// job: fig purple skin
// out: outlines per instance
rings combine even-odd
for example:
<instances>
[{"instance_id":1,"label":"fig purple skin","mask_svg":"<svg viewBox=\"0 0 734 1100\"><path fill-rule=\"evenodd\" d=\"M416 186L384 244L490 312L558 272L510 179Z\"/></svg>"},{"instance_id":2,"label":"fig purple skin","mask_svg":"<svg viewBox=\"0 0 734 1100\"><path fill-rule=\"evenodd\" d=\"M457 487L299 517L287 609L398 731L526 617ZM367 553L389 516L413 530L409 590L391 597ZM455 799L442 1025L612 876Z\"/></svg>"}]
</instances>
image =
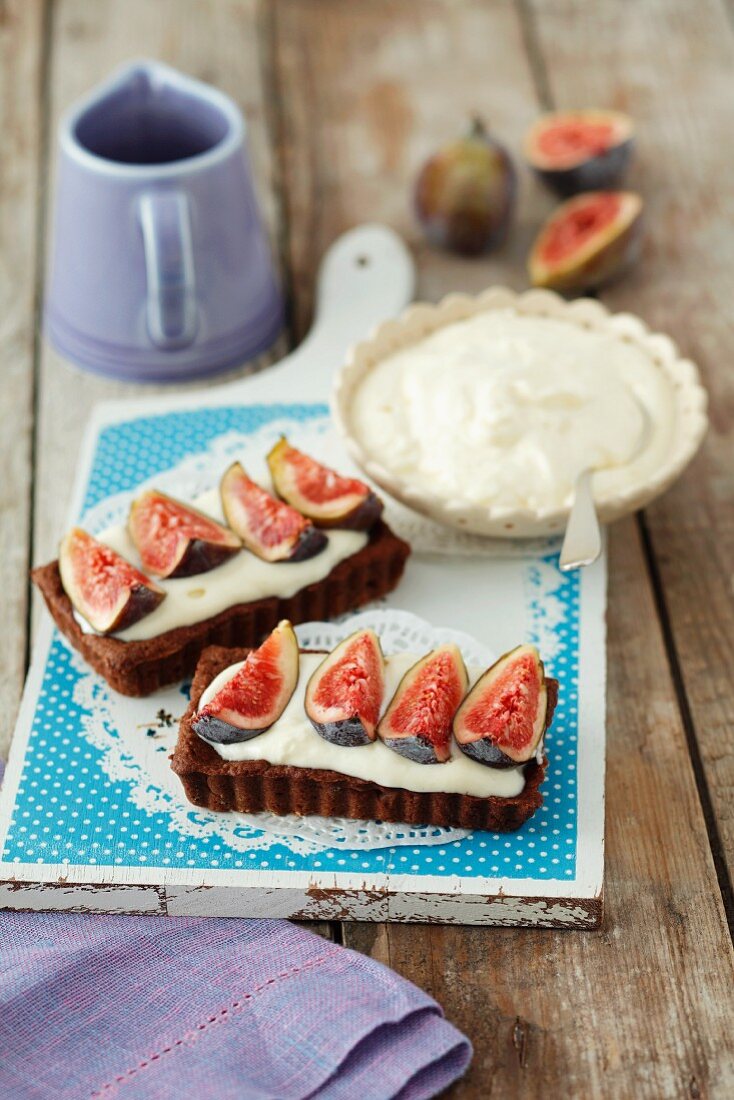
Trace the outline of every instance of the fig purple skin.
<instances>
[{"instance_id":1,"label":"fig purple skin","mask_svg":"<svg viewBox=\"0 0 734 1100\"><path fill-rule=\"evenodd\" d=\"M624 177L631 161L634 145L633 140L629 139L580 165L572 168L551 170L534 167L533 172L551 190L562 197L568 197L582 192L611 189L618 185Z\"/></svg>"},{"instance_id":2,"label":"fig purple skin","mask_svg":"<svg viewBox=\"0 0 734 1100\"><path fill-rule=\"evenodd\" d=\"M384 504L374 492L371 491L360 505L350 513L340 518L338 522L338 527L345 530L367 531L371 529L380 517L384 509Z\"/></svg>"},{"instance_id":3,"label":"fig purple skin","mask_svg":"<svg viewBox=\"0 0 734 1100\"><path fill-rule=\"evenodd\" d=\"M269 726L259 729L243 729L232 725L213 715L202 715L192 723L193 728L199 737L209 742L217 744L232 744L245 742L265 732Z\"/></svg>"},{"instance_id":4,"label":"fig purple skin","mask_svg":"<svg viewBox=\"0 0 734 1100\"><path fill-rule=\"evenodd\" d=\"M494 744L487 739L483 739L461 746L461 751L467 756L479 763L497 769L502 769L518 767L518 762L507 755Z\"/></svg>"},{"instance_id":5,"label":"fig purple skin","mask_svg":"<svg viewBox=\"0 0 734 1100\"><path fill-rule=\"evenodd\" d=\"M433 744L419 735L394 738L383 738L383 743L395 752L413 762L426 765L444 763L451 757L444 756L439 757Z\"/></svg>"},{"instance_id":6,"label":"fig purple skin","mask_svg":"<svg viewBox=\"0 0 734 1100\"><path fill-rule=\"evenodd\" d=\"M466 136L443 147L425 163L418 176L415 187L414 202L416 214L431 244L468 256L477 256L492 250L504 241L513 217L517 187L515 168L506 149L489 134L480 119L475 119Z\"/></svg>"},{"instance_id":7,"label":"fig purple skin","mask_svg":"<svg viewBox=\"0 0 734 1100\"><path fill-rule=\"evenodd\" d=\"M310 559L315 556L323 550L327 544L328 538L323 531L315 527L311 527L301 534L290 555L287 560L293 562L298 562Z\"/></svg>"},{"instance_id":8,"label":"fig purple skin","mask_svg":"<svg viewBox=\"0 0 734 1100\"><path fill-rule=\"evenodd\" d=\"M309 716L310 721L317 733L329 742L340 747L355 747L374 743L360 719L356 717L333 722L319 723Z\"/></svg>"},{"instance_id":9,"label":"fig purple skin","mask_svg":"<svg viewBox=\"0 0 734 1100\"><path fill-rule=\"evenodd\" d=\"M238 549L216 545L199 539L192 539L175 569L167 576L173 579L198 575L212 570L221 565L236 553Z\"/></svg>"}]
</instances>

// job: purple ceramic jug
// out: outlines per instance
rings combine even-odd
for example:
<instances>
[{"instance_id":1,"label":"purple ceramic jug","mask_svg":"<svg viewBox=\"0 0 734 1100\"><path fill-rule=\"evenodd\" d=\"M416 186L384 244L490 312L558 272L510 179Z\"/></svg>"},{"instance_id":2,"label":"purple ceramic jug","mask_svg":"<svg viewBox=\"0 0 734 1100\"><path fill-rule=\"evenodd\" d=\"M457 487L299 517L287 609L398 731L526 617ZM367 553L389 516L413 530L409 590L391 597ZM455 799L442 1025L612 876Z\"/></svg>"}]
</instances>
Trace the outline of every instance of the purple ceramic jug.
<instances>
[{"instance_id":1,"label":"purple ceramic jug","mask_svg":"<svg viewBox=\"0 0 734 1100\"><path fill-rule=\"evenodd\" d=\"M282 323L282 303L255 198L246 153L244 120L234 102L218 91L157 62L141 61L126 67L69 112L60 125L53 258L45 310L45 329L60 353L94 372L132 380L171 380L207 374L236 365L264 350L276 338Z\"/></svg>"}]
</instances>

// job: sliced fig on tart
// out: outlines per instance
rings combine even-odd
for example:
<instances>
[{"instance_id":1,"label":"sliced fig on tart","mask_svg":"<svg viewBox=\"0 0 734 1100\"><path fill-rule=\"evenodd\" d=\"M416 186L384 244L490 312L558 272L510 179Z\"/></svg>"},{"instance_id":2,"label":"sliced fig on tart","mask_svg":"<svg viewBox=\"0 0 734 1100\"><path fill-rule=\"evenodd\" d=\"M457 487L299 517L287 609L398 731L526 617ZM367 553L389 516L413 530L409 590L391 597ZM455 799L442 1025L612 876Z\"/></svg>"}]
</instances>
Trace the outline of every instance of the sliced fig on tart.
<instances>
[{"instance_id":1,"label":"sliced fig on tart","mask_svg":"<svg viewBox=\"0 0 734 1100\"><path fill-rule=\"evenodd\" d=\"M305 701L306 714L317 732L328 741L339 746L348 747L368 744L374 741L384 694L384 659L378 637L372 630L363 628L345 639L325 658L312 675L306 688Z\"/></svg>"},{"instance_id":2,"label":"sliced fig on tart","mask_svg":"<svg viewBox=\"0 0 734 1100\"><path fill-rule=\"evenodd\" d=\"M123 630L155 610L167 594L162 589L110 547L94 538L80 528L73 528L62 540L59 550L59 569L63 587L74 608L97 633L105 634Z\"/></svg>"},{"instance_id":3,"label":"sliced fig on tart","mask_svg":"<svg viewBox=\"0 0 734 1100\"><path fill-rule=\"evenodd\" d=\"M621 180L629 164L633 147L633 123L628 115L616 111L582 110L554 112L542 115L528 132L525 142L525 152L527 160L539 178L556 193L566 196L581 192L613 187Z\"/></svg>"},{"instance_id":4,"label":"sliced fig on tart","mask_svg":"<svg viewBox=\"0 0 734 1100\"><path fill-rule=\"evenodd\" d=\"M404 757L421 764L445 763L449 760L452 722L467 689L468 677L461 653L455 644L445 644L432 651L411 667L404 675L377 729L378 735L387 746Z\"/></svg>"},{"instance_id":5,"label":"sliced fig on tart","mask_svg":"<svg viewBox=\"0 0 734 1100\"><path fill-rule=\"evenodd\" d=\"M454 736L461 751L478 762L496 768L516 767L531 760L537 753L548 723L549 709L548 691L543 664L535 647L531 645L521 645L503 656L480 677L458 710L453 723Z\"/></svg>"},{"instance_id":6,"label":"sliced fig on tart","mask_svg":"<svg viewBox=\"0 0 734 1100\"><path fill-rule=\"evenodd\" d=\"M156 490L147 490L132 503L129 516L128 528L144 568L156 576L163 578L186 577L207 572L222 564L241 549L240 540L232 531L203 513Z\"/></svg>"},{"instance_id":7,"label":"sliced fig on tart","mask_svg":"<svg viewBox=\"0 0 734 1100\"><path fill-rule=\"evenodd\" d=\"M369 530L382 514L383 503L367 484L355 478L344 477L289 444L285 436L281 438L268 454L267 459L276 492L280 497L319 527Z\"/></svg>"},{"instance_id":8,"label":"sliced fig on tart","mask_svg":"<svg viewBox=\"0 0 734 1100\"><path fill-rule=\"evenodd\" d=\"M315 527L313 523L294 508L273 496L249 477L240 463L235 461L225 473L220 485L223 512L229 525L242 541L245 547L267 562L300 561L310 558L319 553L327 544L327 536Z\"/></svg>"},{"instance_id":9,"label":"sliced fig on tart","mask_svg":"<svg viewBox=\"0 0 734 1100\"><path fill-rule=\"evenodd\" d=\"M242 666L199 711L192 724L196 733L204 740L221 744L229 744L246 741L266 731L281 717L291 698L298 682L299 670L299 646L292 624L283 619L258 648L250 652Z\"/></svg>"}]
</instances>

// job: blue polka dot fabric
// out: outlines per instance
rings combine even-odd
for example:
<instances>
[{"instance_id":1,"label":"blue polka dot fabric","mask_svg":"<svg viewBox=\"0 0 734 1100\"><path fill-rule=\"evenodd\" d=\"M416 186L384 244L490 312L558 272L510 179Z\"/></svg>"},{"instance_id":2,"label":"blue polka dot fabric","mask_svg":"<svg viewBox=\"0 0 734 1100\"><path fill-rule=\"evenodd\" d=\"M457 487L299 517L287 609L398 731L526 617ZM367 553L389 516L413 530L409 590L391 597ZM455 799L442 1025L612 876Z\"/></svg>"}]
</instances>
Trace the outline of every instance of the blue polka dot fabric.
<instances>
[{"instance_id":1,"label":"blue polka dot fabric","mask_svg":"<svg viewBox=\"0 0 734 1100\"><path fill-rule=\"evenodd\" d=\"M84 732L85 706L75 699L75 687L82 673L63 639L54 634L32 723L29 745L3 853L4 862L152 868L280 870L472 877L510 879L571 880L575 877L577 830L578 649L579 575L560 573L554 554L522 562L530 628L528 640L539 643L554 634L546 671L560 680L560 701L547 741L549 763L542 809L516 834L476 833L446 842L420 843L348 851L336 844L330 849L307 850L285 838L268 846L247 841L257 836L250 827L229 842L211 815L191 807L175 819L162 795L154 810L140 808L132 798L130 781L112 778L103 766L103 752ZM326 417L324 405L266 405L208 408L140 419L107 427L101 432L82 511L116 493L134 489L141 481L173 467L197 448L205 450L213 438L227 431L253 432L277 418L301 422ZM152 752L170 752L170 740L153 745ZM553 624L547 622L550 607L555 609Z\"/></svg>"}]
</instances>

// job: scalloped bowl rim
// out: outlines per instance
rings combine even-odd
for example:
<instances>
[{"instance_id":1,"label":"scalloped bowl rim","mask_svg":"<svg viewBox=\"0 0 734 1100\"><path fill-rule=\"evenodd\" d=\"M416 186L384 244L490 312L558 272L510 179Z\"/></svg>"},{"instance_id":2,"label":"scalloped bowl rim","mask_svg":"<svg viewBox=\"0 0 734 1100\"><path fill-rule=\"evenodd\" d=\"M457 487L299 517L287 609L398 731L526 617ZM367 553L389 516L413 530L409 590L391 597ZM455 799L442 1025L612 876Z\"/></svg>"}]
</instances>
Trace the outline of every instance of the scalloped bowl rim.
<instances>
[{"instance_id":1,"label":"scalloped bowl rim","mask_svg":"<svg viewBox=\"0 0 734 1100\"><path fill-rule=\"evenodd\" d=\"M419 341L444 326L488 310L512 308L519 314L555 317L589 330L606 331L643 350L667 377L673 391L677 425L674 443L665 461L644 481L596 500L601 521L608 522L639 509L669 488L682 472L698 450L708 425L706 391L701 383L698 368L690 359L681 356L672 338L653 331L636 315L625 312L613 313L599 301L585 297L569 301L552 291L535 289L519 293L505 287L493 286L476 296L451 293L436 304L415 303L407 307L400 315L377 326L369 337L353 346L335 377L331 401L333 417L353 459L376 484L409 507L440 522L474 534L514 538L561 533L567 520L569 508L499 508L493 505L475 505L430 493L389 471L367 453L350 425L351 396L362 378L378 361Z\"/></svg>"}]
</instances>

